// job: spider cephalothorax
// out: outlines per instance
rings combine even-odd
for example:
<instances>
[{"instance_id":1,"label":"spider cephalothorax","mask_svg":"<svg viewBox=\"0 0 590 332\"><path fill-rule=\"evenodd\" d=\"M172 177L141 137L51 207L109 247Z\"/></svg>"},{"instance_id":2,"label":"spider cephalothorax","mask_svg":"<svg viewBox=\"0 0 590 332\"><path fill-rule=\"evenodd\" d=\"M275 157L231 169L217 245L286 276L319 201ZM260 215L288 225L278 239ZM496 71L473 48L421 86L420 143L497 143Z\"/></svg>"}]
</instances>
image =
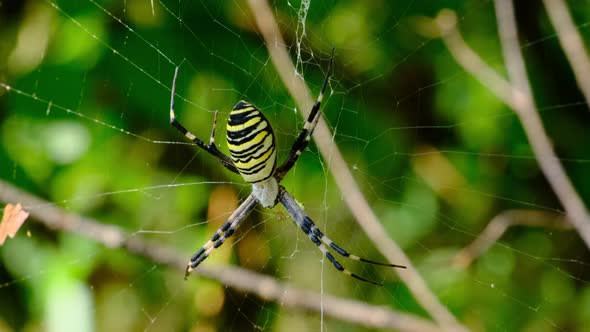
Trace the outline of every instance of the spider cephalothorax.
<instances>
[{"instance_id":1,"label":"spider cephalothorax","mask_svg":"<svg viewBox=\"0 0 590 332\"><path fill-rule=\"evenodd\" d=\"M283 205L294 221L316 245L337 270L357 279L373 284L380 284L357 275L344 268L334 257L327 247L332 249L341 256L355 260L378 265L405 268L399 265L371 261L349 253L336 244L320 231L288 192L279 184L283 178L294 165L298 158L308 145L321 115L320 108L323 95L329 80L334 54L333 50L320 94L311 111L303 128L296 139L285 162L277 167L275 139L271 124L260 110L246 101L239 101L230 112L227 125L227 142L230 158L217 149L214 139L218 112L215 113L209 144L203 142L190 132L176 120L174 110L174 100L178 66L174 74L170 107L170 122L179 131L198 146L218 158L222 165L231 171L240 175L253 186L252 192L215 233L212 238L191 257L187 265L186 276L208 257L211 252L223 244L226 239L232 235L251 210L259 203L266 208L272 208L279 202Z\"/></svg>"}]
</instances>

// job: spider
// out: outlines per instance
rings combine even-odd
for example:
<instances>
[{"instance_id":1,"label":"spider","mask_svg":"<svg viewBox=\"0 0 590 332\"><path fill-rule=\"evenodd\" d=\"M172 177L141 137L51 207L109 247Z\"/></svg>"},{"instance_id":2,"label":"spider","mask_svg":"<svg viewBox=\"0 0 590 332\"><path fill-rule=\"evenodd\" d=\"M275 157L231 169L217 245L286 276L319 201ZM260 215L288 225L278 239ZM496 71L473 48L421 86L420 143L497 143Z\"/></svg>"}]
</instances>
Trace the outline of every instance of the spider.
<instances>
[{"instance_id":1,"label":"spider","mask_svg":"<svg viewBox=\"0 0 590 332\"><path fill-rule=\"evenodd\" d=\"M174 109L174 102L176 83L179 67L175 69L171 92L170 111L170 124L195 144L217 158L223 166L232 172L241 175L243 179L252 185L252 192L215 233L210 240L191 257L186 268L185 278L217 248L221 246L235 231L244 219L259 202L264 208L272 208L280 202L285 208L293 220L333 265L339 271L353 278L372 284L382 286L382 284L354 274L340 264L328 249L328 246L341 256L354 260L377 265L401 268L406 268L400 265L376 262L351 254L335 243L322 233L289 193L279 184L296 162L309 143L321 115L320 108L324 93L330 77L334 55L334 49L332 49L331 57L319 96L313 106L305 124L295 141L285 162L276 167L276 148L273 130L268 120L258 108L243 100L238 102L230 112L227 125L227 143L231 157L227 156L219 150L215 144L215 135L218 111L215 112L209 145L199 139L176 120Z\"/></svg>"}]
</instances>

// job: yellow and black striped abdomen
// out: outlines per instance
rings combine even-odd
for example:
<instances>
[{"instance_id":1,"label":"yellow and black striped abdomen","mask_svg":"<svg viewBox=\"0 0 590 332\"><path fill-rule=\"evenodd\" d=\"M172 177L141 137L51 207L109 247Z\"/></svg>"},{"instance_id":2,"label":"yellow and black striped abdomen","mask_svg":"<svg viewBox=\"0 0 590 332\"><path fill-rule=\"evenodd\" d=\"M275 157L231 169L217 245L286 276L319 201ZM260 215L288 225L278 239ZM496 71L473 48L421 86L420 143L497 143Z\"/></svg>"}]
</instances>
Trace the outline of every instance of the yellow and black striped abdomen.
<instances>
[{"instance_id":1,"label":"yellow and black striped abdomen","mask_svg":"<svg viewBox=\"0 0 590 332\"><path fill-rule=\"evenodd\" d=\"M250 183L254 183L266 180L272 176L275 168L276 160L276 150L273 130L270 124L264 115L254 106L244 101L238 102L230 113L227 126L227 142L232 161L245 180Z\"/></svg>"}]
</instances>

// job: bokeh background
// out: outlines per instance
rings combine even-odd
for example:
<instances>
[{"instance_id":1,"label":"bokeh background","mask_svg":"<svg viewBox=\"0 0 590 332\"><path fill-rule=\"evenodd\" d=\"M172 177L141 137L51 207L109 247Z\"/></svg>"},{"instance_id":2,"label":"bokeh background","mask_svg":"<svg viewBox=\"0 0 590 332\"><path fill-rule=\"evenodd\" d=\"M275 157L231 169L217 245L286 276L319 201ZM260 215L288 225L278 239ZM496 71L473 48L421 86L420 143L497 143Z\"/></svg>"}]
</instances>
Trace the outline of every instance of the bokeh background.
<instances>
[{"instance_id":1,"label":"bokeh background","mask_svg":"<svg viewBox=\"0 0 590 332\"><path fill-rule=\"evenodd\" d=\"M324 103L324 115L353 174L390 237L403 247L431 288L458 319L473 331L590 331L590 252L574 230L550 227L513 226L482 255L461 266L456 255L476 238L495 216L514 209L541 211L550 219L563 217L562 208L540 170L516 115L454 62L445 46L429 29L429 20L445 7L455 9L464 38L493 69L505 74L492 1L390 1L273 1L272 7L296 67L314 94L318 93L333 45L336 49L334 71ZM251 189L238 177L223 169L213 157L185 143L184 138L169 125L170 86L175 66L181 65L177 89L177 115L180 121L203 140L208 140L214 110L220 110L217 140L223 152L226 116L238 99L250 100L266 113L278 137L280 161L284 158L304 121L276 72L247 3L243 1L35 1L0 1L0 170L0 178L73 213L118 226L132 234L178 250L187 258L214 233ZM29 219L19 234L0 248L0 331L319 331L364 331L364 327L265 301L209 279L197 277L182 281L182 272L119 250L113 250L74 234L49 230ZM235 237L205 261L211 265L234 264L303 288L391 308L428 318L402 282L389 270L340 260L352 270L386 285L382 288L364 284L336 272L282 210L257 208ZM516 2L521 45L540 113L561 161L583 200L590 204L590 114L541 2ZM326 164L312 144L283 183L327 235L354 253L379 260L381 256L350 215ZM580 35L589 41L590 6L573 2L570 9ZM24 207L43 211L44 205Z\"/></svg>"}]
</instances>

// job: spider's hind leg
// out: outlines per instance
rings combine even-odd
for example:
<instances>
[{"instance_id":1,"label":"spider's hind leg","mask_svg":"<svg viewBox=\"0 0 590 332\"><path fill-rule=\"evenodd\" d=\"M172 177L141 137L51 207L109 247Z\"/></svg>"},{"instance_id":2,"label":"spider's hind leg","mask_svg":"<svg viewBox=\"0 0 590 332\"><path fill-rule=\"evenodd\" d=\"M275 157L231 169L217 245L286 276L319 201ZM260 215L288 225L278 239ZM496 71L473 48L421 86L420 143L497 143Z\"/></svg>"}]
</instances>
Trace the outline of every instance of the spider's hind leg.
<instances>
[{"instance_id":1,"label":"spider's hind leg","mask_svg":"<svg viewBox=\"0 0 590 332\"><path fill-rule=\"evenodd\" d=\"M291 195L282 187L280 187L279 200L283 205L296 223L305 233L310 239L313 242L317 245L319 249L338 271L342 272L347 275L359 280L376 285L383 285L380 283L369 280L353 273L343 267L328 250L326 245L332 248L341 256L371 264L379 265L402 268L406 268L404 266L386 263L382 263L366 259L349 253L335 243L327 237L317 228L313 222L302 210Z\"/></svg>"},{"instance_id":2,"label":"spider's hind leg","mask_svg":"<svg viewBox=\"0 0 590 332\"><path fill-rule=\"evenodd\" d=\"M347 275L359 280L375 285L379 286L383 286L383 284L375 281L370 280L355 274L350 271L342 266L328 250L327 248L313 232L310 227L309 223L305 221L300 223L300 222L295 221L300 227L317 246L324 255L333 265L338 271L342 272ZM311 222L311 220L307 216L303 217ZM313 225L313 222L310 224Z\"/></svg>"},{"instance_id":3,"label":"spider's hind leg","mask_svg":"<svg viewBox=\"0 0 590 332\"><path fill-rule=\"evenodd\" d=\"M256 205L259 201L251 194L232 214L224 224L218 229L210 240L194 254L191 257L187 265L185 273L185 280L192 271L209 256L211 252L222 245L226 239L233 235L234 232L249 213Z\"/></svg>"},{"instance_id":4,"label":"spider's hind leg","mask_svg":"<svg viewBox=\"0 0 590 332\"><path fill-rule=\"evenodd\" d=\"M349 253L345 250L339 246L326 236L318 229L310 218L306 217L308 221L306 221L309 225L310 232L319 238L325 244L333 249L339 254L344 257L354 260L376 265L400 268L406 268L406 266L395 264L379 262L360 257Z\"/></svg>"}]
</instances>

